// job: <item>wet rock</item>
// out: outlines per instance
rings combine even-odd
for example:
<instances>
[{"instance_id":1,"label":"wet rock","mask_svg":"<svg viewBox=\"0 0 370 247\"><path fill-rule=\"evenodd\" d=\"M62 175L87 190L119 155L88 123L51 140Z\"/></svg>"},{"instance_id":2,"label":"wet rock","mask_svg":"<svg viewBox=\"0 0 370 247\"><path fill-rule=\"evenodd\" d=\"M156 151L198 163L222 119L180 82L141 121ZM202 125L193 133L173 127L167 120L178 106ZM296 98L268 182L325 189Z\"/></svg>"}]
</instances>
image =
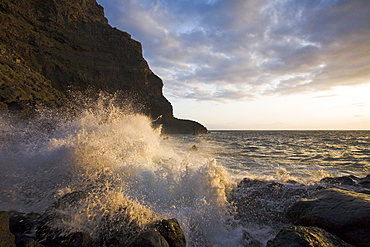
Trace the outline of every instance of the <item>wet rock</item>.
<instances>
[{"instance_id":1,"label":"wet rock","mask_svg":"<svg viewBox=\"0 0 370 247\"><path fill-rule=\"evenodd\" d=\"M332 184L352 185L355 185L356 183L356 181L354 180L359 179L354 176L343 176L341 177L328 177L321 179L321 182Z\"/></svg>"},{"instance_id":2,"label":"wet rock","mask_svg":"<svg viewBox=\"0 0 370 247\"><path fill-rule=\"evenodd\" d=\"M80 232L73 232L75 233L70 233L65 239L61 241L61 243L63 246L74 247L88 247L92 246L93 242L93 241L90 235L86 233Z\"/></svg>"},{"instance_id":3,"label":"wet rock","mask_svg":"<svg viewBox=\"0 0 370 247\"><path fill-rule=\"evenodd\" d=\"M32 238L24 235L17 235L16 238L15 242L17 247L44 247L44 245L42 245Z\"/></svg>"},{"instance_id":4,"label":"wet rock","mask_svg":"<svg viewBox=\"0 0 370 247\"><path fill-rule=\"evenodd\" d=\"M0 211L0 246L3 247L15 247L15 239L14 235L10 232L9 227L9 216L7 212Z\"/></svg>"},{"instance_id":5,"label":"wet rock","mask_svg":"<svg viewBox=\"0 0 370 247\"><path fill-rule=\"evenodd\" d=\"M293 183L285 184L269 181L257 180L245 178L238 185L230 194L228 200L236 206L237 214L236 219L241 221L246 227L256 225L266 225L276 227L281 227L290 223L285 213L286 208L292 203L301 198L306 197L311 193L313 193L314 189L313 187L311 191L308 187L298 183L294 184Z\"/></svg>"},{"instance_id":6,"label":"wet rock","mask_svg":"<svg viewBox=\"0 0 370 247\"><path fill-rule=\"evenodd\" d=\"M166 240L171 247L186 247L186 242L184 234L181 228L177 219L173 218L173 219L166 220L162 220L160 224L158 225L157 229Z\"/></svg>"},{"instance_id":7,"label":"wet rock","mask_svg":"<svg viewBox=\"0 0 370 247\"><path fill-rule=\"evenodd\" d=\"M137 238L128 246L133 247L145 246L160 247L167 247L165 246L173 247L186 247L186 242L184 234L177 220L178 219L164 219L155 223L149 227L149 229L139 234L138 238Z\"/></svg>"},{"instance_id":8,"label":"wet rock","mask_svg":"<svg viewBox=\"0 0 370 247\"><path fill-rule=\"evenodd\" d=\"M64 225L59 223L67 222L71 221L71 215L64 212L72 210L75 207L81 207L81 201L86 199L88 195L86 192L80 191L76 191L65 195L59 199L50 206L47 209L40 220L40 222L37 227L36 236L36 240L40 243L46 246L69 246L68 243L74 243L70 246L89 246L84 243L89 243L91 238L87 237L88 234L78 232L73 232L66 236L63 232L63 228L55 227L57 225ZM77 245L82 244L84 245Z\"/></svg>"},{"instance_id":9,"label":"wet rock","mask_svg":"<svg viewBox=\"0 0 370 247\"><path fill-rule=\"evenodd\" d=\"M275 238L271 240L267 243L267 247L349 247L353 246L348 244L336 236L333 235L320 228L316 227L295 226L291 227L285 228L280 231Z\"/></svg>"},{"instance_id":10,"label":"wet rock","mask_svg":"<svg viewBox=\"0 0 370 247\"><path fill-rule=\"evenodd\" d=\"M255 239L253 237L249 232L245 231L243 231L242 239L239 242L240 246L253 247L264 247L264 245Z\"/></svg>"},{"instance_id":11,"label":"wet rock","mask_svg":"<svg viewBox=\"0 0 370 247\"><path fill-rule=\"evenodd\" d=\"M149 230L142 232L136 240L130 244L129 245L128 247L169 247L169 245L165 238L155 229L149 229Z\"/></svg>"},{"instance_id":12,"label":"wet rock","mask_svg":"<svg viewBox=\"0 0 370 247\"><path fill-rule=\"evenodd\" d=\"M336 235L345 241L351 244L362 247L369 246L370 240L370 195L343 190L341 189L331 188L320 191L314 194L309 198L300 200L292 204L287 210L287 214L291 221L295 224L306 226L314 226L322 228L331 233Z\"/></svg>"},{"instance_id":13,"label":"wet rock","mask_svg":"<svg viewBox=\"0 0 370 247\"><path fill-rule=\"evenodd\" d=\"M40 223L41 217L41 215L33 212L27 214L14 211L10 211L9 213L10 219L10 231L14 234L26 234L30 235L37 227Z\"/></svg>"}]
</instances>

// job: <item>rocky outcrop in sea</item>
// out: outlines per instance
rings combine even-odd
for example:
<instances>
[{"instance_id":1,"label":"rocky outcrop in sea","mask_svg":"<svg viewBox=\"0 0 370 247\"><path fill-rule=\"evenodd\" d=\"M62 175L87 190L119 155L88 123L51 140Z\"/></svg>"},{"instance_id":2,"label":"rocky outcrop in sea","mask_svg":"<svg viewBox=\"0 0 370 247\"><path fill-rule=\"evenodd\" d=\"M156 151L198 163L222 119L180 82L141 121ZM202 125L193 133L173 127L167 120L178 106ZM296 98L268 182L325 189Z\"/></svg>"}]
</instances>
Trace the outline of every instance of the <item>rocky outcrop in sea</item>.
<instances>
[{"instance_id":1,"label":"rocky outcrop in sea","mask_svg":"<svg viewBox=\"0 0 370 247\"><path fill-rule=\"evenodd\" d=\"M26 113L32 110L36 106L59 107L69 99L73 98L73 92L78 91L85 92L89 90L90 94L84 96L93 98L102 91L111 94L115 94L125 102L130 102L136 112L142 113L152 118L157 126L163 124L163 131L167 133L186 133L195 134L206 133L207 129L195 121L174 119L172 106L162 93L163 83L161 79L151 71L148 64L143 57L141 44L131 38L129 34L110 26L104 15L104 9L94 0L22 0L5 0L0 2L0 109L5 110Z\"/></svg>"},{"instance_id":2,"label":"rocky outcrop in sea","mask_svg":"<svg viewBox=\"0 0 370 247\"><path fill-rule=\"evenodd\" d=\"M370 194L369 189L370 175L363 178L358 178L354 176L328 177L314 184L304 185L294 181L288 181L284 184L271 181L265 181L246 178L240 182L231 194L229 199L236 207L236 219L248 229L256 225L270 227L278 230L276 237L267 242L267 247L296 247L300 246L315 247L326 247L351 246L366 247L370 246ZM245 234L246 242L255 242L251 234ZM260 246L255 244L249 246Z\"/></svg>"},{"instance_id":3,"label":"rocky outcrop in sea","mask_svg":"<svg viewBox=\"0 0 370 247\"><path fill-rule=\"evenodd\" d=\"M155 221L143 227L136 225L135 221L131 219L126 210L122 207L119 214L114 214L113 219L107 215L101 219L98 234L93 238L89 232L76 228L66 227L71 220L72 215L65 213L77 206L87 198L88 194L81 191L77 191L65 195L51 205L43 214L32 213L23 213L14 211L6 212L0 212L0 246L5 247L19 246L38 247L44 246L47 247L59 246L66 247L125 246L136 247L142 246L163 247L186 247L186 242L185 237L177 219L163 219ZM129 227L130 231L120 231Z\"/></svg>"}]
</instances>

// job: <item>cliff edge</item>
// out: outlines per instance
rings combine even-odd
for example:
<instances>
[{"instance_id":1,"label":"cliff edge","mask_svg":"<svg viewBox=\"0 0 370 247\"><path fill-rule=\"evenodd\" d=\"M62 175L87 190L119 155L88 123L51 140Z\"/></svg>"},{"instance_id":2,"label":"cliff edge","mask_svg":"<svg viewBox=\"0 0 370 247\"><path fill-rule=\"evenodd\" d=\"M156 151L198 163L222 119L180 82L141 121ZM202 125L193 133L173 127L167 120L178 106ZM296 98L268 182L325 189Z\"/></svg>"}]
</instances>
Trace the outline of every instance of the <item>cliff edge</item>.
<instances>
[{"instance_id":1,"label":"cliff edge","mask_svg":"<svg viewBox=\"0 0 370 247\"><path fill-rule=\"evenodd\" d=\"M194 121L174 119L172 106L162 93L163 83L161 79L152 72L142 55L142 48L140 43L132 39L130 35L110 26L104 15L104 9L94 0L1 0L0 5L0 68L0 108L11 111L26 110L36 105L44 105L54 107L61 106L66 101L70 90L77 90L82 91L89 89L111 93L119 92L122 97L129 98L136 104L141 106L139 111L154 119L158 119L155 124L162 124L165 133L188 133L195 134L206 133L207 129L202 125Z\"/></svg>"}]
</instances>

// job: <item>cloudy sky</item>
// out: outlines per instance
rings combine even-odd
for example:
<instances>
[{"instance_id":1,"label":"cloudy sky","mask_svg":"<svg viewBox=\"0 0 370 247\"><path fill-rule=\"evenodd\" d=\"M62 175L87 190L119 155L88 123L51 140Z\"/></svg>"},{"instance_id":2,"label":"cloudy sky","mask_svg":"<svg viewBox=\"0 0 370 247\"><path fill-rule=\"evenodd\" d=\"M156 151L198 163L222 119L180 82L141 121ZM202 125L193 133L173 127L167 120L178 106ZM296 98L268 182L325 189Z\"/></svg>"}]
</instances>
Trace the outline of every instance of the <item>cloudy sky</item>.
<instances>
[{"instance_id":1,"label":"cloudy sky","mask_svg":"<svg viewBox=\"0 0 370 247\"><path fill-rule=\"evenodd\" d=\"M176 117L197 120L211 129L370 129L370 0L155 0L97 0L105 9L105 13L111 25L131 34L132 38L142 43L144 56L154 73L164 80L164 94L174 106L174 113Z\"/></svg>"}]
</instances>

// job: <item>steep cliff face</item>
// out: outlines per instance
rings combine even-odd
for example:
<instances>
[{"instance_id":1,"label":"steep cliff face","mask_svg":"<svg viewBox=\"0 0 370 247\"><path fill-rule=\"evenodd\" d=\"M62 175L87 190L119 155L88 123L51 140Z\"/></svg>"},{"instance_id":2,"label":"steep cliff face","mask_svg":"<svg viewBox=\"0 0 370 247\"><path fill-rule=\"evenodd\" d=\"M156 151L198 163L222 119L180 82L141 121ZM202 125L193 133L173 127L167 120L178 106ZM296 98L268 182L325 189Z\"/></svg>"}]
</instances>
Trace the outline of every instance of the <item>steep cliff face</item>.
<instances>
[{"instance_id":1,"label":"steep cliff face","mask_svg":"<svg viewBox=\"0 0 370 247\"><path fill-rule=\"evenodd\" d=\"M63 95L67 95L69 90L84 90L92 87L95 91L101 90L112 93L118 91L138 104L142 105L142 112L155 119L162 114L160 122L164 124L164 129L168 132L174 133L183 132L184 122L173 118L172 106L162 94L163 81L152 72L142 55L142 48L140 43L132 39L130 35L109 26L102 7L93 0L1 0L0 5L0 38L3 63L2 74L9 74L9 64L15 60L24 67L28 67L33 74L43 77L42 81L48 81L51 90L42 87L41 91L49 93L53 90L56 96L54 102L48 102L57 105L63 101ZM195 133L203 133L207 130L201 125L191 121ZM11 87L15 82L11 78L7 80L2 79L0 88ZM37 90L29 86L28 93L35 100ZM4 103L10 105L9 100L1 96ZM16 54L13 56L3 55L7 53Z\"/></svg>"}]
</instances>

